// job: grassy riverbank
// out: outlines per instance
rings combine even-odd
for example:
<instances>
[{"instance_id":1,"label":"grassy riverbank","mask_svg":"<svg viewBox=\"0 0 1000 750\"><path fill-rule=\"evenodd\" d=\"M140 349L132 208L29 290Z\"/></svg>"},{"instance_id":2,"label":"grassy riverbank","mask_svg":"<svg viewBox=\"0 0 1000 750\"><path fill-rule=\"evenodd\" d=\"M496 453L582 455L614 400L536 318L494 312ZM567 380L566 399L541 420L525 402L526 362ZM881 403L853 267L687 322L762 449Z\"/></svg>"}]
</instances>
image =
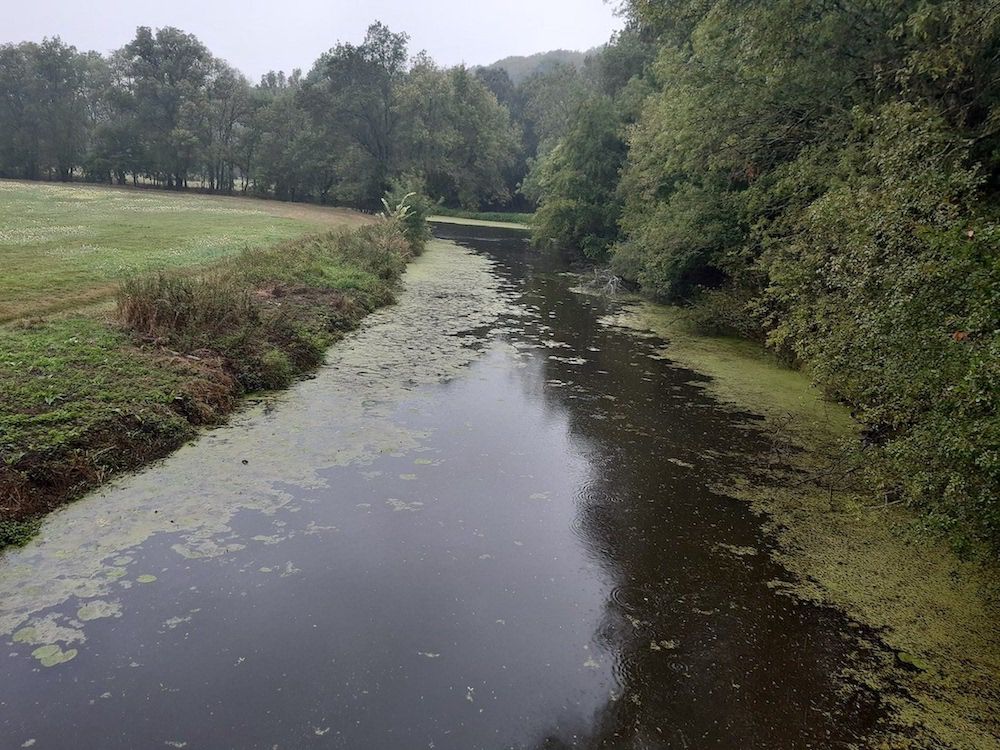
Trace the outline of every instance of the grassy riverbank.
<instances>
[{"instance_id":1,"label":"grassy riverbank","mask_svg":"<svg viewBox=\"0 0 1000 750\"><path fill-rule=\"evenodd\" d=\"M534 213L498 212L477 212L458 209L452 209L436 204L431 210L437 220L444 218L470 220L474 222L484 222L497 223L505 225L517 225L529 227L534 217Z\"/></svg>"},{"instance_id":2,"label":"grassy riverbank","mask_svg":"<svg viewBox=\"0 0 1000 750\"><path fill-rule=\"evenodd\" d=\"M913 531L920 521L914 512L874 496L865 479L857 425L845 407L825 400L805 374L782 367L770 354L748 340L700 335L682 310L641 301L607 322L667 340L662 356L712 378L704 386L718 399L738 410L762 415L771 441L772 461L743 476L734 476L718 491L745 499L767 519L768 528L779 543L774 555L795 576L793 581L775 581L774 586L791 595L841 609L879 634L886 648L875 655L883 667L876 674L852 675L876 689L895 711L882 748L953 748L983 750L995 748L1000 740L1000 719L993 708L1000 702L1000 598L995 565L961 561L947 543Z\"/></svg>"},{"instance_id":3,"label":"grassy riverbank","mask_svg":"<svg viewBox=\"0 0 1000 750\"><path fill-rule=\"evenodd\" d=\"M27 208L9 220L25 225L0 227L0 256L11 271L2 282L10 320L0 326L0 532L0 547L25 542L37 528L39 516L99 485L109 477L167 454L193 436L198 425L219 423L245 393L283 387L321 362L326 348L377 307L387 304L413 250L396 223L369 224L346 215L342 223L366 225L301 236L323 224L313 219L280 219L226 203L163 195L137 196L125 191L35 185L16 190L3 183L5 207L19 203ZM94 246L87 260L72 250L83 236L108 238L141 224L151 240L133 253L108 245ZM200 252L191 227L185 239L169 233L174 226L189 226L204 229L206 247ZM117 207L121 214L101 217L93 204ZM57 294L42 295L47 268ZM62 309L62 313L38 317L39 310ZM117 265L104 262L113 255L124 260ZM299 238L275 243L284 234ZM51 254L64 258L48 264Z\"/></svg>"}]
</instances>

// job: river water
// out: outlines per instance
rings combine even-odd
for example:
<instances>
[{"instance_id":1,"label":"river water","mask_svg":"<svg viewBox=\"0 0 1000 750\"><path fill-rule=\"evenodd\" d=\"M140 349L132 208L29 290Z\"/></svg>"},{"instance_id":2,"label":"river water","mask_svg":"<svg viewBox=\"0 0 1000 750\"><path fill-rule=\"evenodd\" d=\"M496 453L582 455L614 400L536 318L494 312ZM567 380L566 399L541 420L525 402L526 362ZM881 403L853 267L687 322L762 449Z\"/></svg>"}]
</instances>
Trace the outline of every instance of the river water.
<instances>
[{"instance_id":1,"label":"river water","mask_svg":"<svg viewBox=\"0 0 1000 750\"><path fill-rule=\"evenodd\" d=\"M768 447L752 416L721 407L698 384L700 377L656 356L660 344L602 324L618 303L574 290L581 281L558 256L533 253L518 232L451 226L409 270L399 304L369 317L362 329L337 346L315 377L276 397L253 405L170 458L52 515L37 541L0 559L0 634L8 648L0 667L0 748L442 748L836 748L868 735L881 716L876 701L839 676L857 662L858 627L834 611L801 604L780 593L788 574L770 560L760 521L743 504L714 489Z\"/></svg>"}]
</instances>

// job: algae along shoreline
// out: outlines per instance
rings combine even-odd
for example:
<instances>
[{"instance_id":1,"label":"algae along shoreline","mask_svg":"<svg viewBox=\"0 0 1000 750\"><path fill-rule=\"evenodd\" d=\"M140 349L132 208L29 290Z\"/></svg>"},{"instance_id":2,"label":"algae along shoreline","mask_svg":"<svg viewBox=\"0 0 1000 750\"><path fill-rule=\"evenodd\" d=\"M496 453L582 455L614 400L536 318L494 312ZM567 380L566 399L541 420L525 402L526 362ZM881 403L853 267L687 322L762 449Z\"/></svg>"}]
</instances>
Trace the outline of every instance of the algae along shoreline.
<instances>
[{"instance_id":1,"label":"algae along shoreline","mask_svg":"<svg viewBox=\"0 0 1000 750\"><path fill-rule=\"evenodd\" d=\"M711 379L698 383L728 407L762 417L773 441L774 465L753 468L717 490L745 500L764 517L766 529L775 541L774 557L796 577L794 581L774 581L776 589L803 600L837 608L877 633L886 649L877 655L880 667L872 673L848 675L876 690L893 710L893 726L879 740L884 748L954 748L962 750L995 750L1000 744L1000 618L996 567L961 561L946 544L914 532L915 517L904 508L885 504L846 476L844 452L859 444L857 428L846 407L825 400L804 373L784 368L755 343L695 333L680 309L646 302L626 302L621 312L604 318L603 323L665 341L660 356Z\"/></svg>"},{"instance_id":2,"label":"algae along shoreline","mask_svg":"<svg viewBox=\"0 0 1000 750\"><path fill-rule=\"evenodd\" d=\"M411 243L398 222L386 220L354 229L343 229L261 248L248 248L196 274L174 271L128 277L119 284L117 312L103 316L82 314L27 320L0 326L0 514L0 549L25 544L37 533L44 514L95 489L113 477L168 455L196 435L199 427L223 423L246 395L282 389L323 363L327 350L373 311L394 302L402 274L422 243Z\"/></svg>"}]
</instances>

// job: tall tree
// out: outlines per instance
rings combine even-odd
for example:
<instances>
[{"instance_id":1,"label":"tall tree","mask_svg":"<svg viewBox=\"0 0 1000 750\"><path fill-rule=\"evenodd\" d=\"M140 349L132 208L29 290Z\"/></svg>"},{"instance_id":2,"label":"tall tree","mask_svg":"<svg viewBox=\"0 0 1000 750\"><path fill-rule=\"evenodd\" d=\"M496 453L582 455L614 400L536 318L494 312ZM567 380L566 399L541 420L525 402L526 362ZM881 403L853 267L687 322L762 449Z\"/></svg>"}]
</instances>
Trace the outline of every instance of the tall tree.
<instances>
[{"instance_id":1,"label":"tall tree","mask_svg":"<svg viewBox=\"0 0 1000 750\"><path fill-rule=\"evenodd\" d=\"M0 128L6 134L0 143L0 168L6 173L31 179L49 175L67 181L83 161L91 125L91 88L98 71L93 57L81 53L54 37L37 44L6 45L0 48Z\"/></svg>"},{"instance_id":2,"label":"tall tree","mask_svg":"<svg viewBox=\"0 0 1000 750\"><path fill-rule=\"evenodd\" d=\"M421 177L432 197L476 209L485 203L502 203L510 197L507 179L508 170L513 166L520 149L519 134L507 111L481 81L464 67L442 70L426 57L419 57L400 91L401 144L406 156L403 169Z\"/></svg>"},{"instance_id":3,"label":"tall tree","mask_svg":"<svg viewBox=\"0 0 1000 750\"><path fill-rule=\"evenodd\" d=\"M301 103L311 116L314 128L322 135L330 148L336 148L344 135L366 155L364 200L371 205L377 204L388 185L398 158L397 130L398 120L397 98L400 85L406 73L408 37L405 33L394 33L380 22L369 27L365 40L360 45L340 44L318 60L308 75L301 92Z\"/></svg>"},{"instance_id":4,"label":"tall tree","mask_svg":"<svg viewBox=\"0 0 1000 750\"><path fill-rule=\"evenodd\" d=\"M206 86L212 63L211 54L197 38L172 27L161 28L154 33L149 27L139 27L134 40L122 49L117 61L123 68L120 80L126 88L122 102L142 136L144 149L144 165L147 172L162 179L168 187L184 188L189 173L198 161L200 144L198 132L207 102Z\"/></svg>"}]
</instances>

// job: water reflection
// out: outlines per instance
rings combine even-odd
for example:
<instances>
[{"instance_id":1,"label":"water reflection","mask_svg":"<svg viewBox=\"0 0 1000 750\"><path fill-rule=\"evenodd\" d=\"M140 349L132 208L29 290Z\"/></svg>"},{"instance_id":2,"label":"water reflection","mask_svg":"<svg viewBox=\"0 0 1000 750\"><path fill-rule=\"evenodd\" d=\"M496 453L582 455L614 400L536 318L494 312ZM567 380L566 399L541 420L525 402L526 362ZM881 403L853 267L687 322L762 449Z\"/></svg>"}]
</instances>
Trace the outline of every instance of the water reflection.
<instances>
[{"instance_id":1,"label":"water reflection","mask_svg":"<svg viewBox=\"0 0 1000 750\"><path fill-rule=\"evenodd\" d=\"M860 688L835 688L835 679L851 661L855 627L835 612L800 605L775 593L769 584L787 575L770 560L756 520L741 504L707 490L729 476L733 462L749 463L766 450L766 437L753 427L754 417L722 411L691 383L700 377L655 359L664 342L628 340L595 324L612 302L570 291L562 260L525 254L521 246L493 241L486 245L513 279L522 280L522 301L535 307L542 330L527 330L526 341L543 340L542 367L547 402L564 411L574 433L591 446L592 479L581 485L576 495L578 535L611 584L596 640L615 660L616 693L593 717L590 730L577 726L544 735L536 747L664 747L837 747L862 737L880 714L876 699ZM577 355L575 359L557 355L565 350Z\"/></svg>"}]
</instances>

